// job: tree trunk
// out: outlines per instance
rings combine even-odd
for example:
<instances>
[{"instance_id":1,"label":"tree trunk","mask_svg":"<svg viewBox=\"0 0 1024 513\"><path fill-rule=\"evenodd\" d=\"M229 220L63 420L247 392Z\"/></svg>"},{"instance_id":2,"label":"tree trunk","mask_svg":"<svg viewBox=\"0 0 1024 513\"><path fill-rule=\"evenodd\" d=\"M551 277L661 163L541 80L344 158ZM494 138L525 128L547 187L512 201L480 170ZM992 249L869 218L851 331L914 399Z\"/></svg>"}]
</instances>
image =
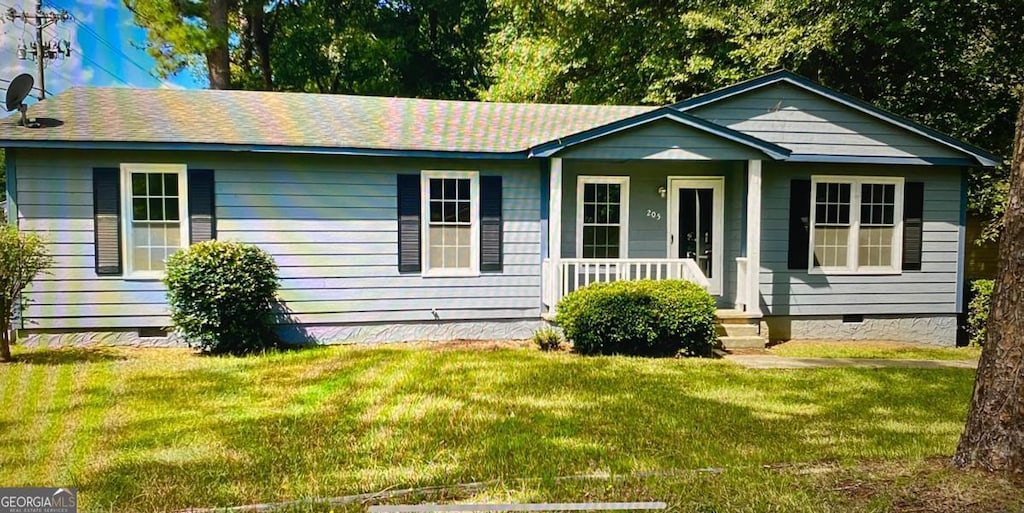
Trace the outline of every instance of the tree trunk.
<instances>
[{"instance_id":1,"label":"tree trunk","mask_svg":"<svg viewBox=\"0 0 1024 513\"><path fill-rule=\"evenodd\" d=\"M270 51L270 33L268 33L262 2L255 2L253 8L251 20L252 26L252 34L258 57L258 61L264 90L273 90L273 84Z\"/></svg>"},{"instance_id":2,"label":"tree trunk","mask_svg":"<svg viewBox=\"0 0 1024 513\"><path fill-rule=\"evenodd\" d=\"M0 319L0 362L8 362L12 361L12 356L10 346L10 344L13 339L11 335L12 329L11 319ZM8 312L11 310L5 303L0 306L0 312Z\"/></svg>"},{"instance_id":3,"label":"tree trunk","mask_svg":"<svg viewBox=\"0 0 1024 513\"><path fill-rule=\"evenodd\" d=\"M230 65L230 57L228 45L228 0L209 0L209 13L208 26L217 43L214 47L209 49L206 53L209 83L210 89L227 89L231 88Z\"/></svg>"},{"instance_id":4,"label":"tree trunk","mask_svg":"<svg viewBox=\"0 0 1024 513\"><path fill-rule=\"evenodd\" d=\"M1010 181L1010 188L999 252L999 269L993 293L987 336L980 361L966 426L952 462L960 468L978 468L1003 471L1024 472L1024 255L1024 153L1024 99L1022 99L1017 121Z\"/></svg>"},{"instance_id":5,"label":"tree trunk","mask_svg":"<svg viewBox=\"0 0 1024 513\"><path fill-rule=\"evenodd\" d=\"M12 361L12 356L10 346L10 340L9 329L3 332L5 333L0 334L0 362L4 362L4 363Z\"/></svg>"}]
</instances>

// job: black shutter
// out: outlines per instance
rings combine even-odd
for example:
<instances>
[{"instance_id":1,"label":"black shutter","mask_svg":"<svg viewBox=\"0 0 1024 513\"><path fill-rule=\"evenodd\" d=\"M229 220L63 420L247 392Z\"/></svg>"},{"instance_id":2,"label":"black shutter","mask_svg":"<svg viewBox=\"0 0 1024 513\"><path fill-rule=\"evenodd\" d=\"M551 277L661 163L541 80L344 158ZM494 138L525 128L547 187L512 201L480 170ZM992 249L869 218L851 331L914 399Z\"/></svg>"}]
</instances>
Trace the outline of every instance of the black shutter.
<instances>
[{"instance_id":1,"label":"black shutter","mask_svg":"<svg viewBox=\"0 0 1024 513\"><path fill-rule=\"evenodd\" d=\"M480 271L502 271L503 252L502 248L503 242L502 202L502 176L483 176L480 180Z\"/></svg>"},{"instance_id":2,"label":"black shutter","mask_svg":"<svg viewBox=\"0 0 1024 513\"><path fill-rule=\"evenodd\" d=\"M397 179L398 242L398 268L400 273L415 273L421 271L421 202L420 175L414 175L398 174Z\"/></svg>"},{"instance_id":3,"label":"black shutter","mask_svg":"<svg viewBox=\"0 0 1024 513\"><path fill-rule=\"evenodd\" d=\"M791 180L789 215L789 231L788 268L792 270L805 270L809 268L808 263L810 224L811 182L807 180Z\"/></svg>"},{"instance_id":4,"label":"black shutter","mask_svg":"<svg viewBox=\"0 0 1024 513\"><path fill-rule=\"evenodd\" d=\"M95 272L99 275L122 275L121 221L120 170L116 168L93 168L94 234Z\"/></svg>"},{"instance_id":5,"label":"black shutter","mask_svg":"<svg viewBox=\"0 0 1024 513\"><path fill-rule=\"evenodd\" d=\"M214 186L214 170L188 170L188 200L190 244L216 239L215 195Z\"/></svg>"},{"instance_id":6,"label":"black shutter","mask_svg":"<svg viewBox=\"0 0 1024 513\"><path fill-rule=\"evenodd\" d=\"M903 232L903 247L902 270L921 270L922 266L923 205L924 182L907 182L904 187Z\"/></svg>"},{"instance_id":7,"label":"black shutter","mask_svg":"<svg viewBox=\"0 0 1024 513\"><path fill-rule=\"evenodd\" d=\"M811 180L792 180L790 184L790 265L787 266L793 269L807 270L807 254L810 250L811 238Z\"/></svg>"}]
</instances>

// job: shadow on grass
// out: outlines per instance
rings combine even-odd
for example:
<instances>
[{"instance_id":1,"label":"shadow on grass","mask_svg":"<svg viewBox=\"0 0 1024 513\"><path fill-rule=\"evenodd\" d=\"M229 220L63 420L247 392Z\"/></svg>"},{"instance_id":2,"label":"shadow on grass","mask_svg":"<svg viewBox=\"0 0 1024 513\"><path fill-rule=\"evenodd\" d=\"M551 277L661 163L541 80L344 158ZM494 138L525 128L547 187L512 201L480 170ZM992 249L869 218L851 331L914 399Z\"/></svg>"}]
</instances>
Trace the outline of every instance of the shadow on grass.
<instances>
[{"instance_id":1,"label":"shadow on grass","mask_svg":"<svg viewBox=\"0 0 1024 513\"><path fill-rule=\"evenodd\" d=\"M253 352L233 353L229 352L225 353L220 353L209 351L204 351L194 348L190 356L199 358L222 359L234 359L240 361L246 361L254 359L284 355L291 353L299 353L318 349L322 349L326 346L315 344L297 344L289 343L275 342L268 347Z\"/></svg>"},{"instance_id":2,"label":"shadow on grass","mask_svg":"<svg viewBox=\"0 0 1024 513\"><path fill-rule=\"evenodd\" d=\"M98 347L84 347L78 348L36 349L25 350L14 354L13 363L54 366L71 365L85 363L97 363L128 360L128 358L123 352L111 349Z\"/></svg>"},{"instance_id":3,"label":"shadow on grass","mask_svg":"<svg viewBox=\"0 0 1024 513\"><path fill-rule=\"evenodd\" d=\"M920 458L953 449L970 393L971 371L916 369L833 369L791 372L750 372L726 364L621 358L550 357L535 351L445 352L381 349L278 355L221 368L135 375L127 379L119 403L134 414L109 430L109 452L120 455L84 477L81 487L94 508L160 510L199 506L217 506L474 481L537 478L550 484L555 476L596 472L622 473L657 470L760 465L766 463L877 458Z\"/></svg>"}]
</instances>

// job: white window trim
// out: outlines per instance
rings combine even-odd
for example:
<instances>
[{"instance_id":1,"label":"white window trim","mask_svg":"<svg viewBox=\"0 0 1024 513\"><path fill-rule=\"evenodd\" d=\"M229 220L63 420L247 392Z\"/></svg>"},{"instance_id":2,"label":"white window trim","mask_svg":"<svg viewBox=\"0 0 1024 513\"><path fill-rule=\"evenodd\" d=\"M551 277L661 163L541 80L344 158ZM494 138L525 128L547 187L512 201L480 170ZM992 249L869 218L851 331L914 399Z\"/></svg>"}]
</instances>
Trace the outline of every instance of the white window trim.
<instances>
[{"instance_id":1,"label":"white window trim","mask_svg":"<svg viewBox=\"0 0 1024 513\"><path fill-rule=\"evenodd\" d=\"M841 275L897 275L902 273L903 210L904 206L904 191L905 179L901 177L826 175L813 175L811 181L808 262L808 272L812 274ZM814 265L814 261L817 187L818 183L851 183L850 222L850 231L848 241L847 267L819 267ZM859 266L859 244L861 189L862 184L896 184L894 200L894 226L892 246L892 266Z\"/></svg>"},{"instance_id":2,"label":"white window trim","mask_svg":"<svg viewBox=\"0 0 1024 513\"><path fill-rule=\"evenodd\" d=\"M180 236L181 248L187 248L189 244L188 219L189 221L187 190L187 165L183 164L123 163L119 166L121 170L122 222L122 243L123 259L125 267L125 278L132 279L159 280L166 276L164 271L135 271L132 230L133 215L131 173L176 173L178 178Z\"/></svg>"},{"instance_id":3,"label":"white window trim","mask_svg":"<svg viewBox=\"0 0 1024 513\"><path fill-rule=\"evenodd\" d=\"M620 200L620 226L619 259L628 259L629 209L629 176L604 176L582 175L577 177L576 202L576 232L575 236L576 258L583 258L583 218L584 185L589 184L617 184L621 185Z\"/></svg>"},{"instance_id":4,"label":"white window trim","mask_svg":"<svg viewBox=\"0 0 1024 513\"><path fill-rule=\"evenodd\" d=\"M421 243L422 277L479 276L480 247L480 217L479 212L480 204L479 171L430 170L422 170L421 175ZM470 179L471 256L471 264L469 268L433 268L430 263L429 229L430 225L430 193L429 186L430 180L440 178Z\"/></svg>"}]
</instances>

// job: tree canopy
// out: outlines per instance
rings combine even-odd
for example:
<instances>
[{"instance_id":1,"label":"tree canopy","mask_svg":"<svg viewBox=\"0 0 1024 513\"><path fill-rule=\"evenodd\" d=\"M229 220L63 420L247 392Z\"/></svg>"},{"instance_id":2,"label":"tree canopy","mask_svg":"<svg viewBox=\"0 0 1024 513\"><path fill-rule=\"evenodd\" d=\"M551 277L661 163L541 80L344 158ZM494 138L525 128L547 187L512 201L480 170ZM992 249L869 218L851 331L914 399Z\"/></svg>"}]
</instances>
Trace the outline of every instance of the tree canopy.
<instances>
[{"instance_id":1,"label":"tree canopy","mask_svg":"<svg viewBox=\"0 0 1024 513\"><path fill-rule=\"evenodd\" d=\"M1024 2L990 0L922 0L911 2L884 0L825 1L813 0L691 0L682 2L631 0L563 2L556 0L495 0L497 22L486 49L491 81L481 97L491 100L666 104L784 67L825 85L1005 156L1010 154L1016 105L1024 79L1024 53L1018 49L1019 34L1024 33ZM971 173L972 205L981 210L994 210L1005 200L1005 170Z\"/></svg>"},{"instance_id":2,"label":"tree canopy","mask_svg":"<svg viewBox=\"0 0 1024 513\"><path fill-rule=\"evenodd\" d=\"M124 0L148 35L148 49L157 59L157 72L167 76L189 67L205 71L220 67L217 46L227 42L231 76L210 86L276 90L482 100L587 103L666 104L783 67L816 81L1005 156L1010 154L1016 101L1024 80L1024 52L1019 51L1019 35L1024 33L1024 2L1007 0L627 0ZM972 207L996 212L1005 199L1005 169L971 173ZM213 18L220 4L227 8L227 25L221 30Z\"/></svg>"},{"instance_id":3,"label":"tree canopy","mask_svg":"<svg viewBox=\"0 0 1024 513\"><path fill-rule=\"evenodd\" d=\"M277 0L270 2L255 0L124 0L138 25L147 30L146 49L157 60L156 72L164 77L189 69L207 72L211 87L376 95L394 95L456 99L475 98L484 81L483 54L490 25L487 0L417 0L399 1L377 0ZM223 80L215 80L212 63L220 44L227 44L231 73ZM219 29L215 18L221 4L226 8L226 29Z\"/></svg>"},{"instance_id":4,"label":"tree canopy","mask_svg":"<svg viewBox=\"0 0 1024 513\"><path fill-rule=\"evenodd\" d=\"M164 77L177 73L188 67L206 70L211 88L222 89L229 85L228 53L229 41L232 30L228 25L227 12L229 8L228 0L124 0L125 4L132 13L136 24L146 29L147 35L146 50L156 61L156 72Z\"/></svg>"}]
</instances>

